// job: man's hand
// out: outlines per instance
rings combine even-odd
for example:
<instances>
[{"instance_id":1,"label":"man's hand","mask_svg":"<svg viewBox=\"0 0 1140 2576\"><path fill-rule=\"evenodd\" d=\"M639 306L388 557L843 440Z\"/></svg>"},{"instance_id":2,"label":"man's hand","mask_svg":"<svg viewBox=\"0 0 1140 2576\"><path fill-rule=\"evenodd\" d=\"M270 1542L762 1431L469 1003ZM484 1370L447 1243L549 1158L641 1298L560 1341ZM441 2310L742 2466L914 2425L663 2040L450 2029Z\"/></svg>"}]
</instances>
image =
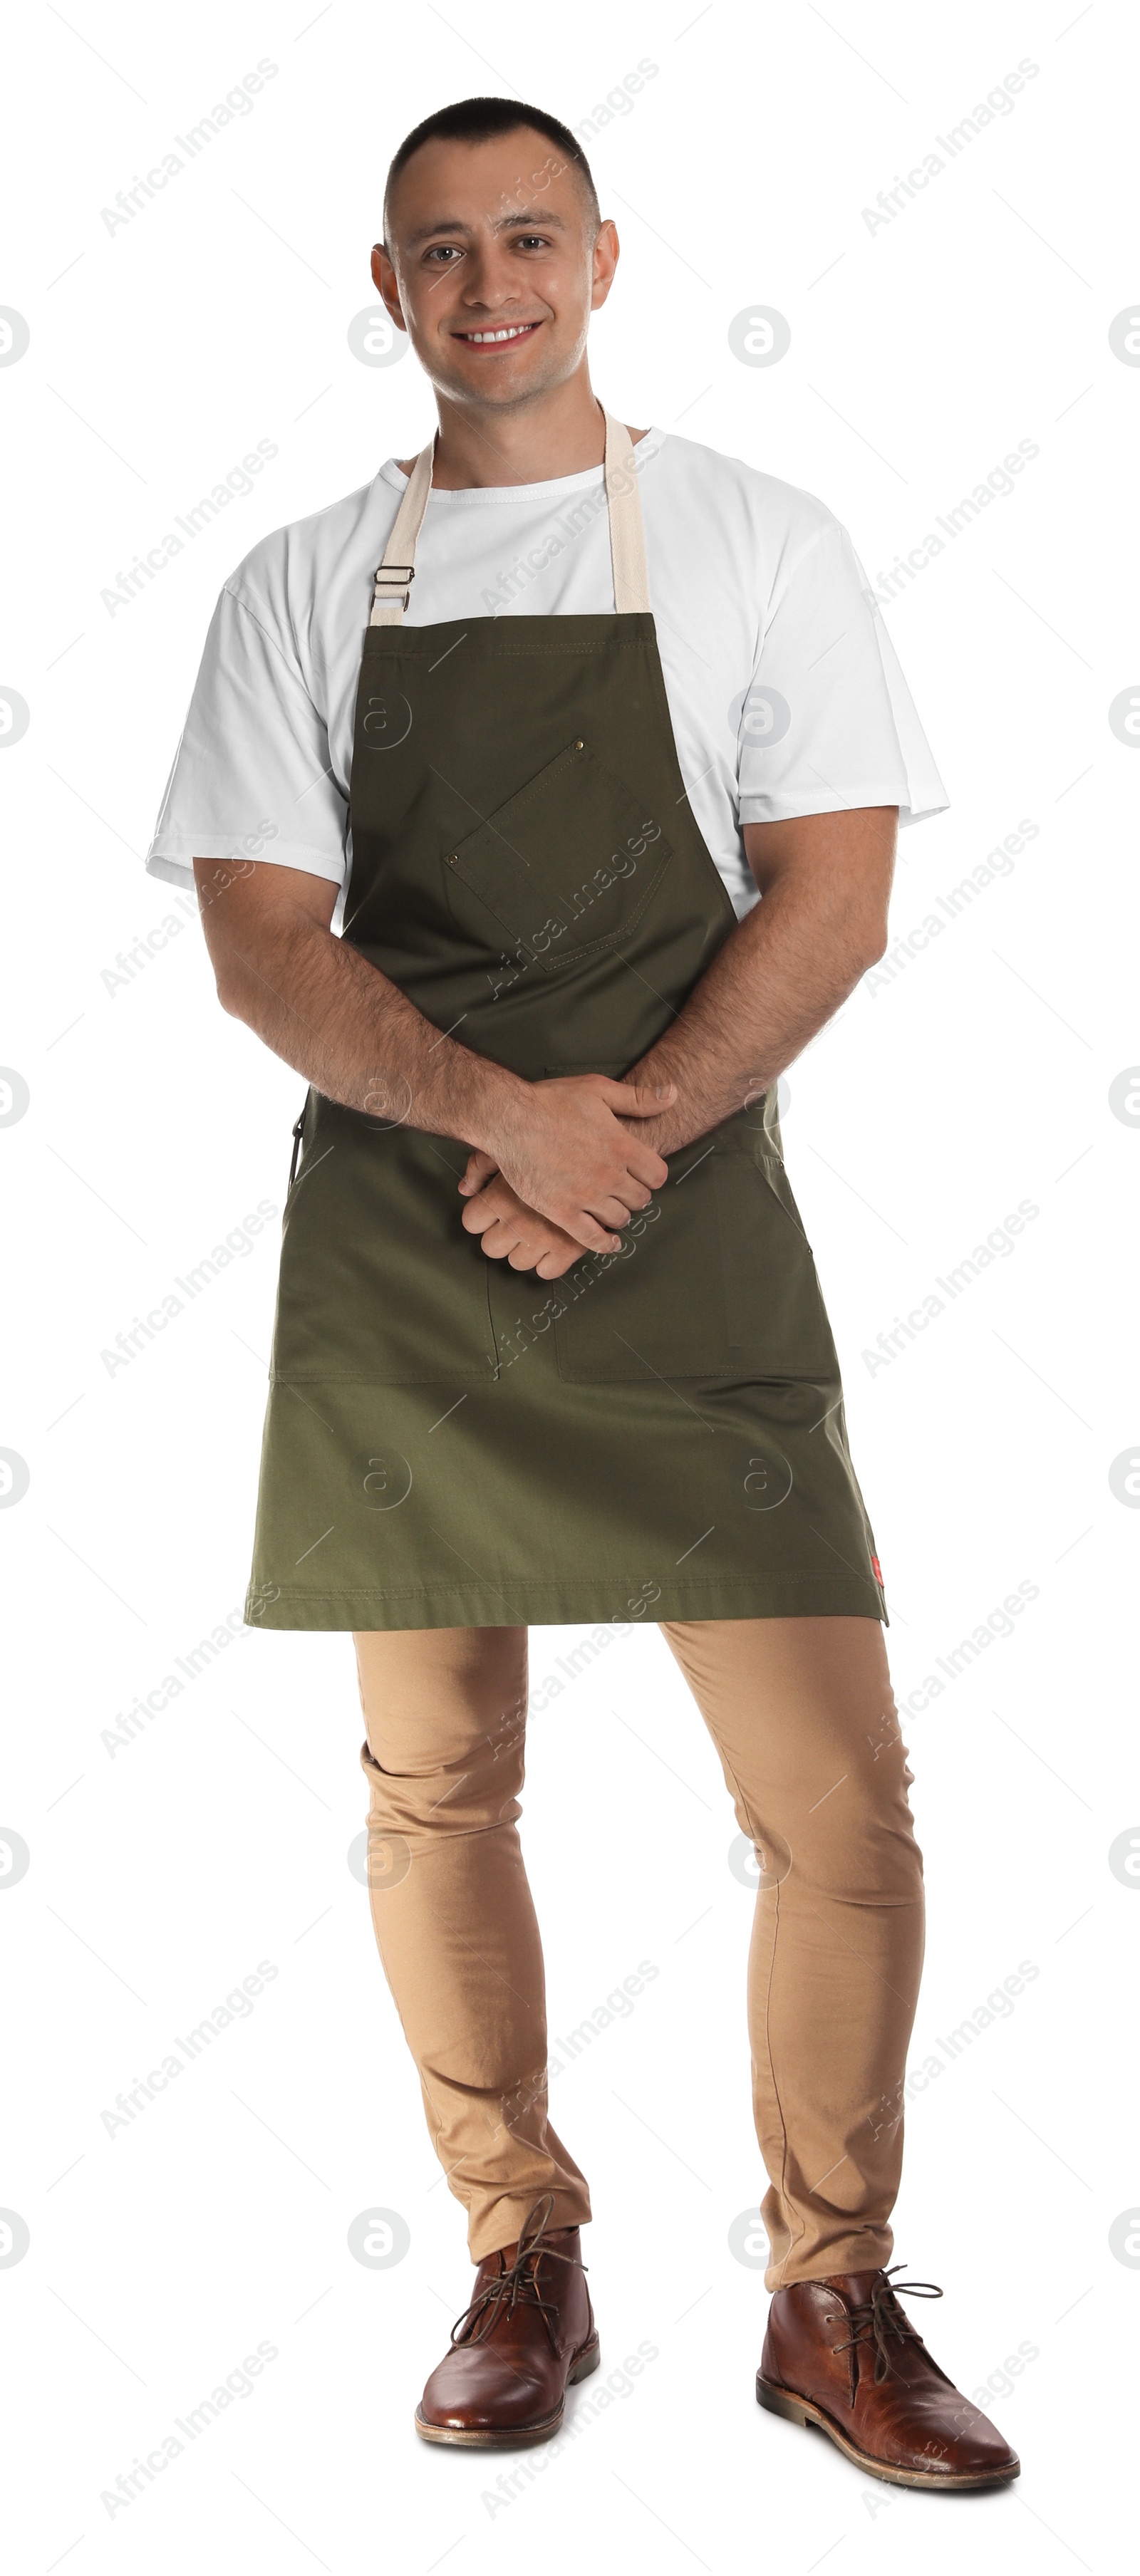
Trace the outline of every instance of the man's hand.
<instances>
[{"instance_id":1,"label":"man's hand","mask_svg":"<svg viewBox=\"0 0 1140 2576\"><path fill-rule=\"evenodd\" d=\"M525 1205L484 1152L473 1154L462 1186L473 1186L476 1190L461 1218L466 1231L480 1235L484 1253L493 1259L505 1259L514 1271L535 1270L541 1279L558 1279L582 1257L582 1246L573 1237ZM479 1166L475 1182L470 1181L472 1166Z\"/></svg>"},{"instance_id":2,"label":"man's hand","mask_svg":"<svg viewBox=\"0 0 1140 2576\"><path fill-rule=\"evenodd\" d=\"M496 1113L496 1132L489 1149L472 1156L458 1187L469 1198L480 1192L489 1170L500 1172L523 1216L547 1219L556 1234L573 1241L575 1259L582 1249L611 1252L620 1248L620 1229L668 1179L668 1165L623 1122L660 1116L677 1098L673 1081L640 1086L589 1074L553 1078L526 1086L521 1096L511 1096ZM514 1208L502 1212L515 1223ZM561 1275L544 1267L541 1276ZM482 1231L477 1220L469 1230Z\"/></svg>"}]
</instances>

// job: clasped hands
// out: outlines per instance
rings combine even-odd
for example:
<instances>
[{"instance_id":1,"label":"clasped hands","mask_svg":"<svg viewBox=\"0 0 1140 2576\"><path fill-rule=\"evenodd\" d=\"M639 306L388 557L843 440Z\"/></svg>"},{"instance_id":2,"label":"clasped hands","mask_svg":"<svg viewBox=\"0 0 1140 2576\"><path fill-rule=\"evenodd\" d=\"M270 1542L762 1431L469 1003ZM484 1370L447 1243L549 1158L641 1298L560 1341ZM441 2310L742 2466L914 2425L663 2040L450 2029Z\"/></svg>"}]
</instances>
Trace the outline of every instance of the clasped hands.
<instances>
[{"instance_id":1,"label":"clasped hands","mask_svg":"<svg viewBox=\"0 0 1140 2576\"><path fill-rule=\"evenodd\" d=\"M458 1187L467 1200L462 1219L465 1229L480 1236L485 1254L545 1279L560 1278L586 1251L613 1252L620 1249L620 1230L668 1179L668 1163L625 1122L659 1116L676 1101L676 1084L642 1085L589 1074L553 1078L527 1086L525 1105L504 1117L490 1149L473 1148Z\"/></svg>"}]
</instances>

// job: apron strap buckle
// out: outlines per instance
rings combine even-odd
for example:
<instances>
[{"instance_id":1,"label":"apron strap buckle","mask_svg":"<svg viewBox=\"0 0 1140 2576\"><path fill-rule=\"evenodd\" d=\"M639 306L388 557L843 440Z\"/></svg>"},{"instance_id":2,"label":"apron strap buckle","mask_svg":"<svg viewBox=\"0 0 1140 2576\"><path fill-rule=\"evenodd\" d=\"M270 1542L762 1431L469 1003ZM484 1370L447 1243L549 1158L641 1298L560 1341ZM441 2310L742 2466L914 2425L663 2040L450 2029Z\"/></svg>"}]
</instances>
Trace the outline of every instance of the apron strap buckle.
<instances>
[{"instance_id":1,"label":"apron strap buckle","mask_svg":"<svg viewBox=\"0 0 1140 2576\"><path fill-rule=\"evenodd\" d=\"M414 564L397 564L385 562L378 567L374 576L374 591L370 623L377 623L384 608L398 608L401 613L407 608L411 583L415 576Z\"/></svg>"}]
</instances>

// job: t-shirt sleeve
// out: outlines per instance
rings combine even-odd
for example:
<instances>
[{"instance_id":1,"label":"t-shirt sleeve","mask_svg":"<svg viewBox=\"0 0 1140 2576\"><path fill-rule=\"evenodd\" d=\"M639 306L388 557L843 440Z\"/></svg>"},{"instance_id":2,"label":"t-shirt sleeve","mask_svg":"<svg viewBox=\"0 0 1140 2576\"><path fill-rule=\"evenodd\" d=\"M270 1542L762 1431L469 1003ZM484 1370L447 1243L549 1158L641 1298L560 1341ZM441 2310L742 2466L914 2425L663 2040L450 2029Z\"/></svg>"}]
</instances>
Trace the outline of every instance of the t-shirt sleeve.
<instances>
[{"instance_id":1,"label":"t-shirt sleeve","mask_svg":"<svg viewBox=\"0 0 1140 2576\"><path fill-rule=\"evenodd\" d=\"M903 826L945 809L949 801L873 592L846 530L832 519L802 554L775 599L749 689L742 700L739 734L739 818L741 824L875 805L898 805Z\"/></svg>"},{"instance_id":2,"label":"t-shirt sleeve","mask_svg":"<svg viewBox=\"0 0 1140 2576\"><path fill-rule=\"evenodd\" d=\"M174 883L193 886L192 858L257 857L343 883L348 809L345 797L331 774L327 725L288 649L273 638L249 604L227 583L215 608L185 723L146 860L147 872Z\"/></svg>"}]
</instances>

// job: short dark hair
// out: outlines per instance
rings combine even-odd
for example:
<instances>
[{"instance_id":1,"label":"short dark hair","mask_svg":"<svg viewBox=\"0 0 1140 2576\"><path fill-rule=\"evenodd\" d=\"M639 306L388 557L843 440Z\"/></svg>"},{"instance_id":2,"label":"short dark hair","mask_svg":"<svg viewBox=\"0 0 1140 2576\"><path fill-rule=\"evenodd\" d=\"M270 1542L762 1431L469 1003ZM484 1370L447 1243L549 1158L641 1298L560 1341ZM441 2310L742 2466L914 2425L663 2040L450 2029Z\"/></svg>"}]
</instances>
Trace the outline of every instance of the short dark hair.
<instances>
[{"instance_id":1,"label":"short dark hair","mask_svg":"<svg viewBox=\"0 0 1140 2576\"><path fill-rule=\"evenodd\" d=\"M546 112L517 100L483 96L465 99L438 110L415 127L399 145L388 170L384 198L384 228L387 235L389 202L393 185L416 152L433 140L480 142L496 139L524 127L532 128L556 145L577 173L595 223L600 223L600 208L594 181L585 155L568 126Z\"/></svg>"}]
</instances>

